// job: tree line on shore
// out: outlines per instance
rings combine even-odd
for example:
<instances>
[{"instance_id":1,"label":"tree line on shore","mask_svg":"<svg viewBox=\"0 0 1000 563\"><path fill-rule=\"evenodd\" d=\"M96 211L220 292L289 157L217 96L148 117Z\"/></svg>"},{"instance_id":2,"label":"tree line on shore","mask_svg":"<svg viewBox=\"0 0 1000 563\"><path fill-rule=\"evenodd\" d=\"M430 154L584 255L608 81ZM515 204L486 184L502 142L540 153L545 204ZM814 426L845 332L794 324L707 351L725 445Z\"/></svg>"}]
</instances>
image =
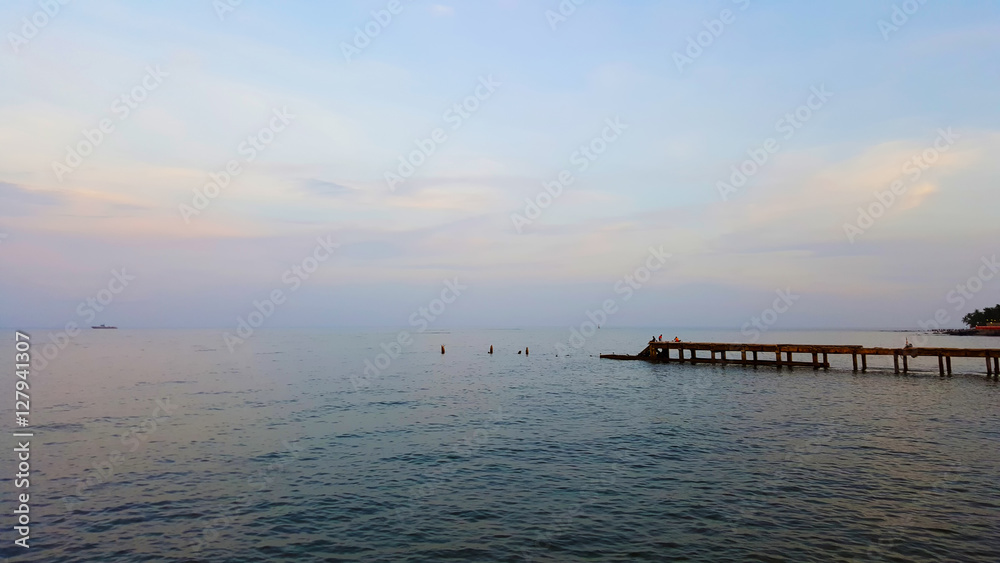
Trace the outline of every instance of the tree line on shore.
<instances>
[{"instance_id":1,"label":"tree line on shore","mask_svg":"<svg viewBox=\"0 0 1000 563\"><path fill-rule=\"evenodd\" d=\"M982 311L978 309L973 312L966 315L962 319L965 324L971 328L978 326L984 326L993 323L1000 323L1000 304L993 307L984 308Z\"/></svg>"}]
</instances>

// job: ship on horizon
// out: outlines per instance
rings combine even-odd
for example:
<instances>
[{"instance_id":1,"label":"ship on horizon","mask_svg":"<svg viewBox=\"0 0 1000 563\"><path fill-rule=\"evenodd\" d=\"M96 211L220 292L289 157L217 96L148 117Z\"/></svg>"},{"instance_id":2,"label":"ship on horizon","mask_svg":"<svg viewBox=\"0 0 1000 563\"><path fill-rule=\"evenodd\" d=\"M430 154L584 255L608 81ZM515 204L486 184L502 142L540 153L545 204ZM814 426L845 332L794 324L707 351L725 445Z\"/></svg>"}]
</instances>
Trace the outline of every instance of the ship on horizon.
<instances>
[{"instance_id":1,"label":"ship on horizon","mask_svg":"<svg viewBox=\"0 0 1000 563\"><path fill-rule=\"evenodd\" d=\"M108 326L104 324L99 325L90 327L93 329L116 329L119 327L112 326Z\"/></svg>"}]
</instances>

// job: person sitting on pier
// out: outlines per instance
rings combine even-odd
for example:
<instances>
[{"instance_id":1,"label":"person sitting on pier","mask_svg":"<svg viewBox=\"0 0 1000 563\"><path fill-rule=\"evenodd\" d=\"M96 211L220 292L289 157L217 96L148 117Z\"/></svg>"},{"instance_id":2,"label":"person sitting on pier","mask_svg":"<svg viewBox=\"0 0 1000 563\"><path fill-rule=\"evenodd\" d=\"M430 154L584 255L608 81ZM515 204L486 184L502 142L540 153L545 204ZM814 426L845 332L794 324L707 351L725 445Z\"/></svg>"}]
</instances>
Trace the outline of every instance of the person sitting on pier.
<instances>
[{"instance_id":1,"label":"person sitting on pier","mask_svg":"<svg viewBox=\"0 0 1000 563\"><path fill-rule=\"evenodd\" d=\"M681 342L680 338L675 336L674 342Z\"/></svg>"},{"instance_id":2,"label":"person sitting on pier","mask_svg":"<svg viewBox=\"0 0 1000 563\"><path fill-rule=\"evenodd\" d=\"M658 341L662 342L663 340L663 335L661 335L663 334L659 335Z\"/></svg>"},{"instance_id":3,"label":"person sitting on pier","mask_svg":"<svg viewBox=\"0 0 1000 563\"><path fill-rule=\"evenodd\" d=\"M913 348L913 344L909 342L908 338L906 338L906 342L904 348L908 349Z\"/></svg>"}]
</instances>

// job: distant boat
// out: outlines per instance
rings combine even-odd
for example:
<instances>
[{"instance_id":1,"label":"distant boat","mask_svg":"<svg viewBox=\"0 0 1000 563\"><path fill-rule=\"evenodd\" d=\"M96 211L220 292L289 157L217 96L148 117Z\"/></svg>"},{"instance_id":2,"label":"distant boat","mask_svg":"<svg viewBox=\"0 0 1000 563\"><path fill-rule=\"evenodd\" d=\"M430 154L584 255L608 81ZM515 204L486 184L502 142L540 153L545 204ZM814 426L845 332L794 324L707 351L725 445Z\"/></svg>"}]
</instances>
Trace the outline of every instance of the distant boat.
<instances>
[{"instance_id":1,"label":"distant boat","mask_svg":"<svg viewBox=\"0 0 1000 563\"><path fill-rule=\"evenodd\" d=\"M92 326L92 329L116 329L119 327L111 326L107 326L103 324L96 326Z\"/></svg>"}]
</instances>

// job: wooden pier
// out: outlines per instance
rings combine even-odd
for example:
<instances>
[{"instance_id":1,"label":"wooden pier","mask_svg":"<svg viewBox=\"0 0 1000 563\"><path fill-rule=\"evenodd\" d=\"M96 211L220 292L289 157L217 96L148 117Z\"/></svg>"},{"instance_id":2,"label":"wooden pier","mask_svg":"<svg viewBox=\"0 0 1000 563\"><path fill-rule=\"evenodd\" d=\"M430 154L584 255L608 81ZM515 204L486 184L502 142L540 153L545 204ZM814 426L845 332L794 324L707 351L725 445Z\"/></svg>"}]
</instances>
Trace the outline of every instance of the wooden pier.
<instances>
[{"instance_id":1,"label":"wooden pier","mask_svg":"<svg viewBox=\"0 0 1000 563\"><path fill-rule=\"evenodd\" d=\"M636 356L605 354L600 358L622 360L641 360L659 363L677 362L725 364L735 364L745 366L774 366L779 369L801 367L818 369L830 369L829 355L851 355L853 362L853 371L860 371L864 372L868 370L867 356L893 356L894 373L909 373L908 358L937 357L940 377L952 376L952 358L985 358L987 376L1000 381L1000 349L934 348L917 347L901 348L888 348L847 345L767 344L668 342L650 341L647 347ZM795 355L807 355L806 359L796 359Z\"/></svg>"}]
</instances>

